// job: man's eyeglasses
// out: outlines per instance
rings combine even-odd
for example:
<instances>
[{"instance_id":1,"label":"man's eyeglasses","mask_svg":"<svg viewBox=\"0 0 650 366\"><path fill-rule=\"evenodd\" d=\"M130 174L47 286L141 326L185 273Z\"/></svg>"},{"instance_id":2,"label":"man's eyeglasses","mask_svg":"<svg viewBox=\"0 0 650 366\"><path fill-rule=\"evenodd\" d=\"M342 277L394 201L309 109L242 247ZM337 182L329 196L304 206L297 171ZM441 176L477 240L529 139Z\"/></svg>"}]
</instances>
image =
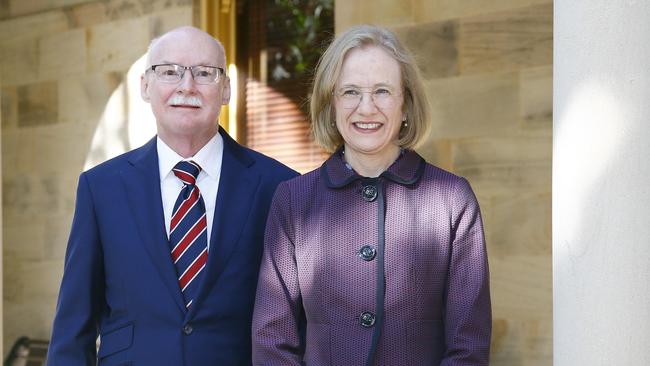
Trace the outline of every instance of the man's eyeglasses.
<instances>
[{"instance_id":1,"label":"man's eyeglasses","mask_svg":"<svg viewBox=\"0 0 650 366\"><path fill-rule=\"evenodd\" d=\"M380 86L378 87L370 87L366 88L360 87L347 87L337 90L334 94L338 97L341 107L348 109L356 109L359 105L365 93L369 93L374 104L381 109L389 109L394 107L398 99L398 97L402 95L401 91L396 91L392 88L387 86Z\"/></svg>"},{"instance_id":2,"label":"man's eyeglasses","mask_svg":"<svg viewBox=\"0 0 650 366\"><path fill-rule=\"evenodd\" d=\"M192 66L185 66L174 64L159 64L157 65L153 65L145 71L147 72L152 71L156 76L157 79L166 83L177 83L181 81L184 75L185 71L189 69L195 82L199 84L210 84L219 82L221 76L225 74L224 68L200 65Z\"/></svg>"}]
</instances>

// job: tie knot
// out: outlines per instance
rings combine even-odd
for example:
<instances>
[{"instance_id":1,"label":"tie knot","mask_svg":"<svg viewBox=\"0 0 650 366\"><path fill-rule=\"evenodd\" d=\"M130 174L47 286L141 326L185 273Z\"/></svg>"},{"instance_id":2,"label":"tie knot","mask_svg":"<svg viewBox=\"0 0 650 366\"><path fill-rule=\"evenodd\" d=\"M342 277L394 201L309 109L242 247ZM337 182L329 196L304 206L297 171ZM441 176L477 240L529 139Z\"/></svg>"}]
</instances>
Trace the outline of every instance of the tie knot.
<instances>
[{"instance_id":1,"label":"tie knot","mask_svg":"<svg viewBox=\"0 0 650 366\"><path fill-rule=\"evenodd\" d=\"M186 185L195 185L198 176L201 170L201 168L198 164L193 161L181 161L175 165L173 169L174 174Z\"/></svg>"}]
</instances>

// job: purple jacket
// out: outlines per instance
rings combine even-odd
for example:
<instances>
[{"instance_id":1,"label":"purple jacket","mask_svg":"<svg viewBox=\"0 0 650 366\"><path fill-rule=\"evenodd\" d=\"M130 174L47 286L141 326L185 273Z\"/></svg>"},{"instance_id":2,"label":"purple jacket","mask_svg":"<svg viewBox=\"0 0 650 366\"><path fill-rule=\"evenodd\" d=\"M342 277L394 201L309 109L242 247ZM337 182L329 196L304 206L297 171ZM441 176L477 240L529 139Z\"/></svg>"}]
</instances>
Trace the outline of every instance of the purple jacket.
<instances>
[{"instance_id":1,"label":"purple jacket","mask_svg":"<svg viewBox=\"0 0 650 366\"><path fill-rule=\"evenodd\" d=\"M348 167L339 152L332 155L319 169L280 184L274 196L265 234L265 246L258 286L253 322L253 361L255 365L488 365L491 330L491 312L487 256L478 202L466 180L428 164L414 151L404 151L401 157L378 178L363 178Z\"/></svg>"}]
</instances>

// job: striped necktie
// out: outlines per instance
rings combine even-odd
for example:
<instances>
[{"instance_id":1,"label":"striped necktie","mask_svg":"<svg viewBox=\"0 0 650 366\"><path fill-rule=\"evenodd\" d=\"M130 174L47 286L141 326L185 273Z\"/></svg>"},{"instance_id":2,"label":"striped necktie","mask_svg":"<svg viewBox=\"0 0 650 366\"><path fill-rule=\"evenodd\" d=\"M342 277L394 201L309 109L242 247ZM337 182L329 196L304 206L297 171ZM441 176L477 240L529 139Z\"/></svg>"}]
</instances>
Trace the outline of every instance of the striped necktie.
<instances>
[{"instance_id":1,"label":"striped necktie","mask_svg":"<svg viewBox=\"0 0 650 366\"><path fill-rule=\"evenodd\" d=\"M206 264L208 255L207 244L207 223L205 205L196 182L197 177L201 171L201 167L193 161L180 161L173 169L174 174L182 181L184 185L175 203L170 224L170 236L171 256L176 268L179 285L188 309L196 297L204 268Z\"/></svg>"}]
</instances>

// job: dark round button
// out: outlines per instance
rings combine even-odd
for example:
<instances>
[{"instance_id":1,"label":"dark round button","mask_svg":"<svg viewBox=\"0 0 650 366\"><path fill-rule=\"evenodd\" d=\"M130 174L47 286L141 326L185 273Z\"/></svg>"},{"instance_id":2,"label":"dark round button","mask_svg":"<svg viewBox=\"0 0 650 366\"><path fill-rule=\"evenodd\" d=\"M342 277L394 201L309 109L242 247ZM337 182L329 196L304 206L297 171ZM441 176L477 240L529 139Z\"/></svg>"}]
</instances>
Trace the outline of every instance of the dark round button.
<instances>
[{"instance_id":1,"label":"dark round button","mask_svg":"<svg viewBox=\"0 0 650 366\"><path fill-rule=\"evenodd\" d=\"M193 331L193 327L189 324L185 324L187 325L184 325L182 330L185 335L190 335Z\"/></svg>"},{"instance_id":2,"label":"dark round button","mask_svg":"<svg viewBox=\"0 0 650 366\"><path fill-rule=\"evenodd\" d=\"M370 202L374 201L377 197L377 187L373 185L367 185L362 188L362 196L365 201Z\"/></svg>"},{"instance_id":3,"label":"dark round button","mask_svg":"<svg viewBox=\"0 0 650 366\"><path fill-rule=\"evenodd\" d=\"M358 254L360 258L361 258L365 261L371 261L375 258L376 254L376 249L373 247L369 245L363 245L365 246L361 247Z\"/></svg>"},{"instance_id":4,"label":"dark round button","mask_svg":"<svg viewBox=\"0 0 650 366\"><path fill-rule=\"evenodd\" d=\"M360 324L364 327L368 328L373 326L375 323L375 316L373 313L369 312L362 312L360 316Z\"/></svg>"}]
</instances>

